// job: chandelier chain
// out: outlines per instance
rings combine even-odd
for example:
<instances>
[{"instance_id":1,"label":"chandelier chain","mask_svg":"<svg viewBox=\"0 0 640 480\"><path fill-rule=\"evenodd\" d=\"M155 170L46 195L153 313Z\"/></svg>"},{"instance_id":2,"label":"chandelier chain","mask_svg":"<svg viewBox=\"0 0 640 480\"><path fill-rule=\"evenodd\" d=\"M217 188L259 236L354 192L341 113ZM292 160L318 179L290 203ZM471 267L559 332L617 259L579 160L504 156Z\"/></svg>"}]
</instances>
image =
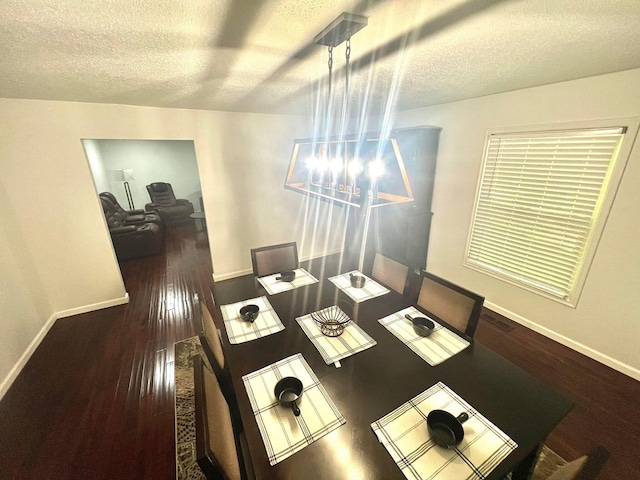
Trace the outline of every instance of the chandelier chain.
<instances>
[{"instance_id":1,"label":"chandelier chain","mask_svg":"<svg viewBox=\"0 0 640 480\"><path fill-rule=\"evenodd\" d=\"M345 58L346 62L345 71L345 98L348 98L349 92L350 69L350 57L351 51L350 38L346 40L346 45Z\"/></svg>"},{"instance_id":2,"label":"chandelier chain","mask_svg":"<svg viewBox=\"0 0 640 480\"><path fill-rule=\"evenodd\" d=\"M333 93L332 78L333 56L333 47L329 46L328 49L328 89L327 94L326 117L325 119L327 131L329 130L330 126L331 105L331 101Z\"/></svg>"},{"instance_id":3,"label":"chandelier chain","mask_svg":"<svg viewBox=\"0 0 640 480\"><path fill-rule=\"evenodd\" d=\"M346 62L345 69L345 87L343 95L342 114L341 119L340 134L340 138L344 137L346 126L346 121L348 106L349 95L350 85L350 61L349 63L351 53L350 38L346 39L345 62Z\"/></svg>"}]
</instances>

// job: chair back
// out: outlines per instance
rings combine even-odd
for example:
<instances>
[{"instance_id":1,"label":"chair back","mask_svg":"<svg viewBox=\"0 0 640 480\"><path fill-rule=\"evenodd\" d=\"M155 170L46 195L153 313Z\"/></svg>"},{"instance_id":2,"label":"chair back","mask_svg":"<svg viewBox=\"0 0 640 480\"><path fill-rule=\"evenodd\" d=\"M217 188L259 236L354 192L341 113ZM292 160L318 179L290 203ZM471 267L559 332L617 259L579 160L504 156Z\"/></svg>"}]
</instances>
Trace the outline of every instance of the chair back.
<instances>
[{"instance_id":1,"label":"chair back","mask_svg":"<svg viewBox=\"0 0 640 480\"><path fill-rule=\"evenodd\" d=\"M547 477L547 480L577 480L578 476L583 469L588 459L589 458L585 455L570 462L560 467Z\"/></svg>"},{"instance_id":2,"label":"chair back","mask_svg":"<svg viewBox=\"0 0 640 480\"><path fill-rule=\"evenodd\" d=\"M116 210L120 213L125 216L127 215L126 211L120 206L114 194L110 192L101 192L99 195L100 198L105 198L112 202Z\"/></svg>"},{"instance_id":3,"label":"chair back","mask_svg":"<svg viewBox=\"0 0 640 480\"><path fill-rule=\"evenodd\" d=\"M120 227L125 225L126 213L121 209L119 210L113 202L107 197L100 194L99 196L101 203L104 215L108 225L109 229L116 228Z\"/></svg>"},{"instance_id":4,"label":"chair back","mask_svg":"<svg viewBox=\"0 0 640 480\"><path fill-rule=\"evenodd\" d=\"M376 252L372 270L372 277L376 280L380 281L390 288L403 295L407 284L409 269L408 267L402 264L380 254Z\"/></svg>"},{"instance_id":5,"label":"chair back","mask_svg":"<svg viewBox=\"0 0 640 480\"><path fill-rule=\"evenodd\" d=\"M197 294L194 299L194 303L195 315L201 317L202 327L199 339L208 364L216 376L222 391L230 407L232 417L238 429L242 427L242 422L232 381L228 366L225 359L221 330L216 327L213 317L210 312L205 303L199 301ZM215 309L215 300L212 295L213 303Z\"/></svg>"},{"instance_id":6,"label":"chair back","mask_svg":"<svg viewBox=\"0 0 640 480\"><path fill-rule=\"evenodd\" d=\"M420 289L417 299L417 305L423 308L470 338L474 335L485 298L430 273L423 271L421 275Z\"/></svg>"},{"instance_id":7,"label":"chair back","mask_svg":"<svg viewBox=\"0 0 640 480\"><path fill-rule=\"evenodd\" d=\"M163 182L156 182L146 186L146 187L152 202L159 205L164 206L171 206L176 205L176 198L172 189L171 184Z\"/></svg>"},{"instance_id":8,"label":"chair back","mask_svg":"<svg viewBox=\"0 0 640 480\"><path fill-rule=\"evenodd\" d=\"M298 259L297 246L296 242L290 242L281 244L251 249L251 256L254 276L263 276L278 273L284 270L293 270L299 267Z\"/></svg>"},{"instance_id":9,"label":"chair back","mask_svg":"<svg viewBox=\"0 0 640 480\"><path fill-rule=\"evenodd\" d=\"M240 446L239 433L236 429L232 420L228 403L223 394L215 374L206 367L201 357L197 355L193 357L194 367L195 424L196 430L196 450L197 462L206 478L211 479L239 480L247 477Z\"/></svg>"},{"instance_id":10,"label":"chair back","mask_svg":"<svg viewBox=\"0 0 640 480\"><path fill-rule=\"evenodd\" d=\"M598 446L588 454L571 461L557 469L546 478L546 480L596 480L610 456L609 451L602 446Z\"/></svg>"},{"instance_id":11,"label":"chair back","mask_svg":"<svg viewBox=\"0 0 640 480\"><path fill-rule=\"evenodd\" d=\"M220 331L215 324L212 316L206 304L198 302L198 307L200 311L200 315L202 324L202 329L199 337L208 359L213 368L223 372L226 366Z\"/></svg>"}]
</instances>

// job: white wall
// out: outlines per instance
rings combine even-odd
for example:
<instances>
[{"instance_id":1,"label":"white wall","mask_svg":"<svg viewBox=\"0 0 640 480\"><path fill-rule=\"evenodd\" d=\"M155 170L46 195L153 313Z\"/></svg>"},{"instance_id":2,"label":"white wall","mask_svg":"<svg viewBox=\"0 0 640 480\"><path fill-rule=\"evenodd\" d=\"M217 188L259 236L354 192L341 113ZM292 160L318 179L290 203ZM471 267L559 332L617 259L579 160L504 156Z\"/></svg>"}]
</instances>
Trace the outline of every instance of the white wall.
<instances>
[{"instance_id":1,"label":"white wall","mask_svg":"<svg viewBox=\"0 0 640 480\"><path fill-rule=\"evenodd\" d=\"M336 217L332 229L324 229L329 209L323 203L316 213L314 201L306 216L302 196L282 188L294 138L310 136L306 118L286 116L250 114L14 99L0 99L0 130L3 136L0 145L0 177L6 198L0 213L3 219L1 247L3 254L0 277L10 284L1 306L3 334L0 338L0 351L7 353L0 357L0 378L22 362L20 356L25 344L36 338L38 328L50 319L126 301L126 294L81 139L180 140L194 141L206 213L212 260L217 279L251 271L250 247L297 240L302 258L339 248ZM20 248L21 256L8 261L4 259L5 253ZM39 306L36 310L17 316L32 301Z\"/></svg>"},{"instance_id":2,"label":"white wall","mask_svg":"<svg viewBox=\"0 0 640 480\"><path fill-rule=\"evenodd\" d=\"M123 183L114 181L113 174L116 170L130 169L133 178L128 181L135 208L142 209L151 201L145 186L153 182L165 182L170 183L177 198L185 198L192 202L196 211L200 211L200 202L201 190L195 151L193 141L179 140L106 140L97 139L84 141L85 144L95 144L98 156L101 160L103 170L107 173L108 183L98 192L109 191L114 194L123 208L129 209ZM88 151L87 153L95 179L96 173Z\"/></svg>"},{"instance_id":3,"label":"white wall","mask_svg":"<svg viewBox=\"0 0 640 480\"><path fill-rule=\"evenodd\" d=\"M84 148L97 191L99 192L108 191L111 187L111 183L102 158L98 141L89 139L90 140L83 140L83 144Z\"/></svg>"},{"instance_id":4,"label":"white wall","mask_svg":"<svg viewBox=\"0 0 640 480\"><path fill-rule=\"evenodd\" d=\"M38 271L28 250L24 247L27 243L18 221L19 211L12 204L6 193L3 183L0 180L0 203L2 210L0 217L0 312L0 354L0 398L4 394L10 383L17 374L18 369L26 362L26 358L19 362L25 352L29 351L32 340L42 337L47 330L51 313L51 308L39 277Z\"/></svg>"},{"instance_id":5,"label":"white wall","mask_svg":"<svg viewBox=\"0 0 640 480\"><path fill-rule=\"evenodd\" d=\"M312 202L308 209L304 209L304 197L283 187L293 145L293 139L308 136L307 119L300 117L196 111L189 129L194 137L202 187L214 271L217 280L251 272L250 248L290 241L298 241L299 255L304 258L340 249L337 235L330 235L328 243L324 241L325 233L340 230L338 221L342 210L338 208L329 229L327 221L329 208L325 203Z\"/></svg>"},{"instance_id":6,"label":"white wall","mask_svg":"<svg viewBox=\"0 0 640 480\"><path fill-rule=\"evenodd\" d=\"M465 250L487 130L498 127L582 121L609 118L636 117L640 115L640 69L517 91L404 112L398 115L397 127L426 124L443 127L440 143L433 206L434 213L427 267L429 271L449 279L485 296L488 306L539 331L630 375L640 379L640 293L640 214L640 144L634 146L577 308L571 308L463 266Z\"/></svg>"}]
</instances>

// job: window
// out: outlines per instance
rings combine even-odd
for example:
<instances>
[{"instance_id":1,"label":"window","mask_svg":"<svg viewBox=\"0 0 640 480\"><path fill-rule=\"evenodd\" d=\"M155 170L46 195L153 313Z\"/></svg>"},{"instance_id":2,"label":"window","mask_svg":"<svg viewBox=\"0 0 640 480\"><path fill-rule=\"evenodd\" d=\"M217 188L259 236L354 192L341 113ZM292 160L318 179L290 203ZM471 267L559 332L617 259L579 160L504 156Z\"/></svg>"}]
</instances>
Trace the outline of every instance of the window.
<instances>
[{"instance_id":1,"label":"window","mask_svg":"<svg viewBox=\"0 0 640 480\"><path fill-rule=\"evenodd\" d=\"M566 130L489 133L467 248L465 264L575 307L624 166L628 152L622 152L627 126L604 126Z\"/></svg>"}]
</instances>

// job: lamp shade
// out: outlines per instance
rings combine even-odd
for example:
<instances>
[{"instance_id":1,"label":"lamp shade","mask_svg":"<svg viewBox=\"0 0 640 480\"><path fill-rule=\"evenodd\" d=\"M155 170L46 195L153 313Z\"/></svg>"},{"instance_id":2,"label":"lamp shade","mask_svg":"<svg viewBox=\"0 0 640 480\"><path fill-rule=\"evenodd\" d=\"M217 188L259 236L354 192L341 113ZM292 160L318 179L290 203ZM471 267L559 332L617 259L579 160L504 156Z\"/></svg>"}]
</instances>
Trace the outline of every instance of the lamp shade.
<instances>
[{"instance_id":1,"label":"lamp shade","mask_svg":"<svg viewBox=\"0 0 640 480\"><path fill-rule=\"evenodd\" d=\"M114 170L112 171L112 175L113 181L118 182L122 182L126 181L124 173L124 170L118 169L120 170Z\"/></svg>"},{"instance_id":2,"label":"lamp shade","mask_svg":"<svg viewBox=\"0 0 640 480\"><path fill-rule=\"evenodd\" d=\"M133 169L119 169L111 171L113 181L122 183L123 182L128 182L134 180L133 175Z\"/></svg>"},{"instance_id":3,"label":"lamp shade","mask_svg":"<svg viewBox=\"0 0 640 480\"><path fill-rule=\"evenodd\" d=\"M125 181L129 182L130 181L134 181L133 174L133 170L131 169L122 169L124 180Z\"/></svg>"}]
</instances>

